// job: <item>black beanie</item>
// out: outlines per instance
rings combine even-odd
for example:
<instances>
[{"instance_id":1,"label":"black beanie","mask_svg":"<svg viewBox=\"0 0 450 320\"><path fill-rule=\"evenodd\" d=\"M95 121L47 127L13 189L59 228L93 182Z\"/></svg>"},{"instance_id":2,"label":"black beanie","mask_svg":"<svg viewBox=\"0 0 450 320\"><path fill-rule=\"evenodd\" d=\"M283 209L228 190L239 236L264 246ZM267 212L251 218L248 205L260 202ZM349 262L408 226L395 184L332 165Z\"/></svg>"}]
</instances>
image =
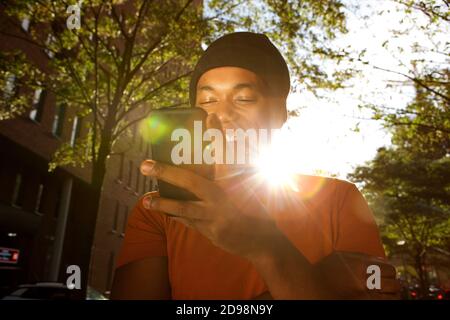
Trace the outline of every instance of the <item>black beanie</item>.
<instances>
[{"instance_id":1,"label":"black beanie","mask_svg":"<svg viewBox=\"0 0 450 320\"><path fill-rule=\"evenodd\" d=\"M290 89L290 80L288 68L286 63L280 52L264 34L260 34L248 32L237 32L223 36L212 43L203 54L197 63L192 75L190 83L190 104L194 108L196 97L196 89L197 83L202 74L211 69L219 67L229 66L240 67L252 71L264 80L268 86L270 91L269 94L286 99Z\"/></svg>"}]
</instances>

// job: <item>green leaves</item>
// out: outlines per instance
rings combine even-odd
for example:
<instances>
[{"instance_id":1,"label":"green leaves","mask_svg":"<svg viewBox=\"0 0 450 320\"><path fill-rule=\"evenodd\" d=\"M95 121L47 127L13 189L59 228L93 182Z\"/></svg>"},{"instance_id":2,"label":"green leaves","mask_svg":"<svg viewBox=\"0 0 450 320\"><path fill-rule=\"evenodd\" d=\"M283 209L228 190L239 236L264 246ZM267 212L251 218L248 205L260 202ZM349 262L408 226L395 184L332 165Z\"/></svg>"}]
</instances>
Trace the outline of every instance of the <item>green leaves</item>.
<instances>
[{"instance_id":1,"label":"green leaves","mask_svg":"<svg viewBox=\"0 0 450 320\"><path fill-rule=\"evenodd\" d=\"M82 139L78 139L73 146L68 142L62 144L57 150L54 154L49 164L49 172L53 171L59 166L68 166L79 167L84 168L86 164L92 162L92 155L91 150L92 144L92 140L90 136L88 136Z\"/></svg>"},{"instance_id":2,"label":"green leaves","mask_svg":"<svg viewBox=\"0 0 450 320\"><path fill-rule=\"evenodd\" d=\"M429 91L424 90L421 86L416 85L416 98L403 110L397 110L397 113L384 114L378 110L377 117L383 120L385 125L391 129L393 135L391 147L379 149L375 158L364 166L357 167L354 173L349 176L352 180L363 183L363 190L375 214L382 219L381 229L389 251L395 254L399 249L396 241L404 239L405 243L404 247L412 258L421 257L433 247L444 247L448 245L450 237L450 134L448 104ZM417 265L417 273L422 275L421 266Z\"/></svg>"},{"instance_id":3,"label":"green leaves","mask_svg":"<svg viewBox=\"0 0 450 320\"><path fill-rule=\"evenodd\" d=\"M45 80L45 75L28 60L24 53L17 50L8 53L0 52L0 88L2 88L0 95L0 121L10 119L23 114L28 111L30 111L32 98L32 91L41 87Z\"/></svg>"},{"instance_id":4,"label":"green leaves","mask_svg":"<svg viewBox=\"0 0 450 320\"><path fill-rule=\"evenodd\" d=\"M17 64L2 63L2 77L4 85L9 74L15 73L20 78L36 78L57 100L67 105L69 114L85 115L85 123L90 123L97 135L89 139L82 137L73 147L64 142L54 156L50 168L68 165L82 166L86 161L93 161L93 176L105 174L94 170L102 167L111 152L122 152L111 148L121 148L117 142L130 127L136 125L150 113L152 109L161 107L188 104L188 93L189 75L202 52L201 42L208 44L224 34L238 30L247 30L266 33L275 43L287 59L294 82L314 91L321 89L334 90L342 87L343 83L353 75L353 70L343 68L332 73L324 67L327 60L339 62L348 55L344 50L331 46L329 42L345 31L344 5L338 0L277 1L267 0L257 2L237 0L227 1L207 1L200 5L195 1L176 0L167 2L153 1L91 1L81 3L81 28L70 30L66 27L67 3L59 1L30 1L21 0L12 2L5 11L9 19L9 27L2 26L2 31L11 28L20 28L20 20L27 16L30 20L29 31L19 33L25 45L32 45L48 58L43 63L34 65L27 58L17 58ZM9 100L0 113L0 119L10 118L25 111L27 103L22 96L13 103ZM2 53L1 60L11 61L10 53ZM45 70L40 80L33 76L40 75L39 70ZM95 143L95 148L89 147L88 143ZM91 150L88 157L83 150Z\"/></svg>"}]
</instances>

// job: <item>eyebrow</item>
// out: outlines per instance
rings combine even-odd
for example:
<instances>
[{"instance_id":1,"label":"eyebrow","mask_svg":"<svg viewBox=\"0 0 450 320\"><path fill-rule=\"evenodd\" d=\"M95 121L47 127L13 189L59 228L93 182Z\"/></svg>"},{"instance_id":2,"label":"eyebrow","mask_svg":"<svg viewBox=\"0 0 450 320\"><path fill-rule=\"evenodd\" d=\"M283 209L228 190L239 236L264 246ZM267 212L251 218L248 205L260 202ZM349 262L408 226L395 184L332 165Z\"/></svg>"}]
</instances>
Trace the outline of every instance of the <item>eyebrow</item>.
<instances>
[{"instance_id":1,"label":"eyebrow","mask_svg":"<svg viewBox=\"0 0 450 320\"><path fill-rule=\"evenodd\" d=\"M251 83L237 83L233 88L233 90L239 90L247 88L255 90L257 89L257 86L255 84ZM203 90L204 91L215 91L215 90L212 86L208 85L204 85L199 88L199 91Z\"/></svg>"}]
</instances>

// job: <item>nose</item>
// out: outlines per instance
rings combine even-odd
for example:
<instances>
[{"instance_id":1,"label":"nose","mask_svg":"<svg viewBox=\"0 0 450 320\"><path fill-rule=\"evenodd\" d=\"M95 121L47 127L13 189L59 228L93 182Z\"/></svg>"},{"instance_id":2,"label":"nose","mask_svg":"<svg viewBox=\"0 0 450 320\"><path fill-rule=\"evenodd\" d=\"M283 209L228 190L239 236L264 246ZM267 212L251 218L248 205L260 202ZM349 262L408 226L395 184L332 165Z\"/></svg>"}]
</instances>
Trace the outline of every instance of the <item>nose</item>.
<instances>
[{"instance_id":1,"label":"nose","mask_svg":"<svg viewBox=\"0 0 450 320\"><path fill-rule=\"evenodd\" d=\"M215 113L219 119L222 124L225 125L228 123L235 123L238 118L238 114L236 113L234 105L231 102L227 101L223 101L218 104L215 110Z\"/></svg>"}]
</instances>

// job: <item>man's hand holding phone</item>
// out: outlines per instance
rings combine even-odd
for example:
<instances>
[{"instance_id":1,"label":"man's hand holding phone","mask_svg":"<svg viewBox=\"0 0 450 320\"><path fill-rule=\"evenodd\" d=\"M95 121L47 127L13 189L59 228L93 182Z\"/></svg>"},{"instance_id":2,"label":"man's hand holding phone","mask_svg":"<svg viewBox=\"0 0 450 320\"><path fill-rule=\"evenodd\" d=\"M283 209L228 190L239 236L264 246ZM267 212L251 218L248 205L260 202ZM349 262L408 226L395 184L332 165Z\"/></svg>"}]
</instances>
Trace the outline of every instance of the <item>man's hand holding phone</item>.
<instances>
[{"instance_id":1,"label":"man's hand holding phone","mask_svg":"<svg viewBox=\"0 0 450 320\"><path fill-rule=\"evenodd\" d=\"M217 246L227 251L247 258L251 258L261 255L280 231L256 198L253 191L244 187L238 192L240 200L230 196L222 187L219 182L210 180L191 171L180 167L150 160L146 160L141 165L142 174L153 177L189 191L197 197L199 201L184 201L170 198L146 196L143 201L146 208L162 212L171 216L171 218L197 230ZM207 127L221 129L217 119L212 115L207 118ZM240 203L246 203L245 207L251 207L252 214L244 213Z\"/></svg>"}]
</instances>

